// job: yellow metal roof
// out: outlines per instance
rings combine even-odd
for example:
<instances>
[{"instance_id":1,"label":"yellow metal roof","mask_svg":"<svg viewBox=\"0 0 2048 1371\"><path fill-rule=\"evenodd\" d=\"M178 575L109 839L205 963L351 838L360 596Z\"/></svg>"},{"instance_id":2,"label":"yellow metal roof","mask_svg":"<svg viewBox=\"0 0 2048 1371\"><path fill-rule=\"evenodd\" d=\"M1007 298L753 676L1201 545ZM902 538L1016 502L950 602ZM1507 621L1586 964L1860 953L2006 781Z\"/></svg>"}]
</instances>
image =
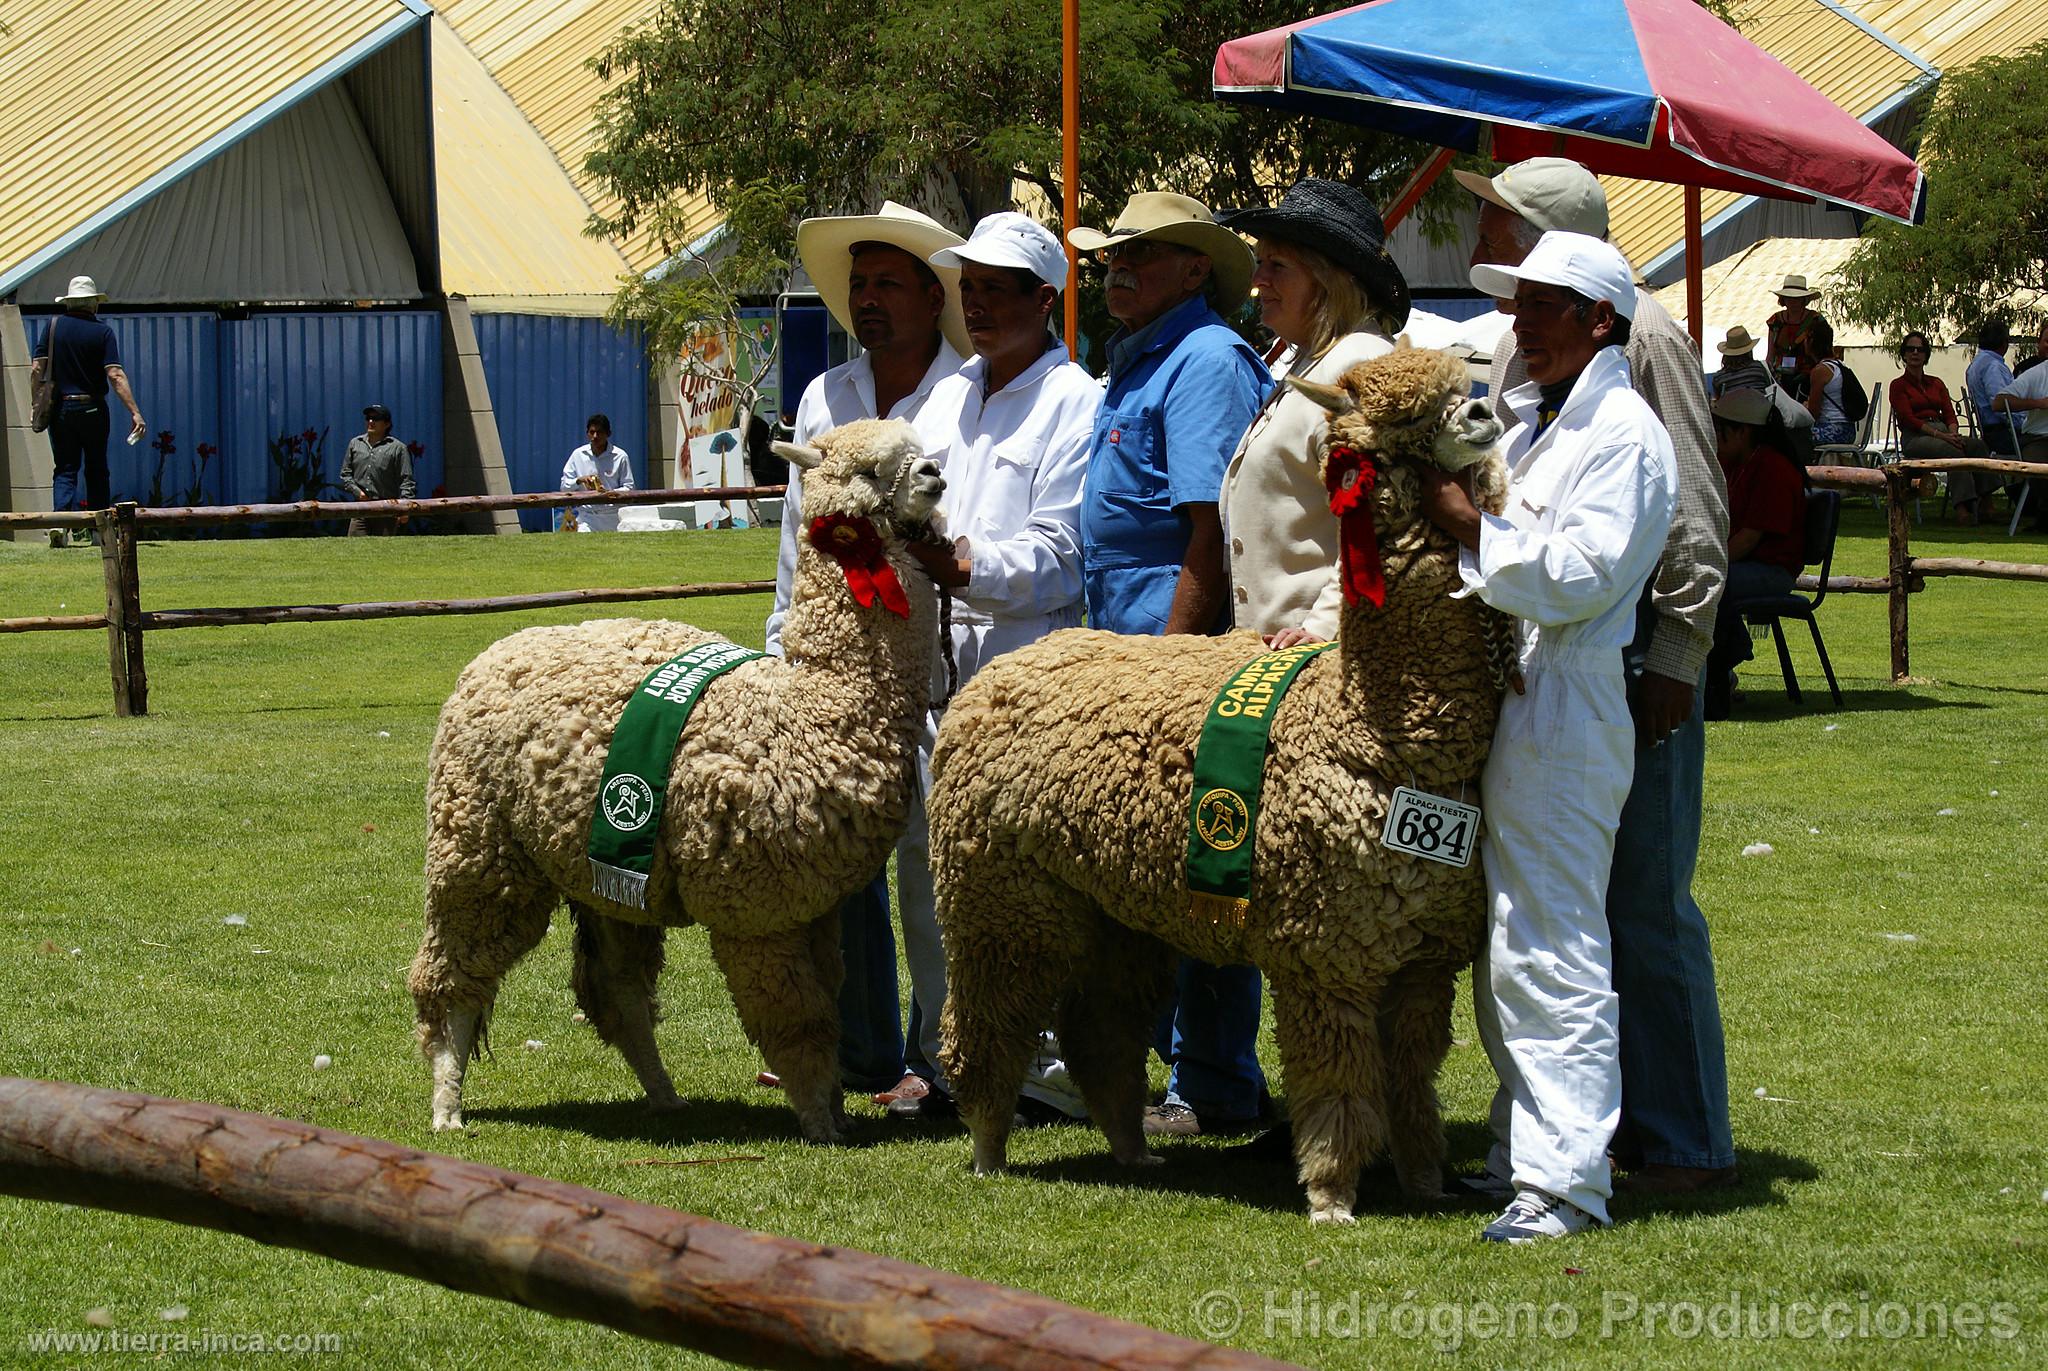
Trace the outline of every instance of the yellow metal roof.
<instances>
[{"instance_id":1,"label":"yellow metal roof","mask_svg":"<svg viewBox=\"0 0 2048 1371\"><path fill-rule=\"evenodd\" d=\"M444 289L475 298L495 296L584 297L609 295L628 266L616 246L581 233L591 209L547 144L480 60L436 17L432 42L435 120L435 148Z\"/></svg>"},{"instance_id":2,"label":"yellow metal roof","mask_svg":"<svg viewBox=\"0 0 2048 1371\"><path fill-rule=\"evenodd\" d=\"M9 193L0 197L0 286L23 275L33 262L61 243L81 238L245 134L263 118L421 17L401 0L150 0L144 15L86 14L77 0L9 0L1 15L9 29L0 42L0 144L0 165L7 168ZM85 87L70 78L81 71L91 76Z\"/></svg>"},{"instance_id":3,"label":"yellow metal roof","mask_svg":"<svg viewBox=\"0 0 2048 1371\"><path fill-rule=\"evenodd\" d=\"M1852 115L1864 119L1925 75L1921 68L1844 15L1817 0L1759 0L1740 11L1743 34ZM1610 205L1610 236L1640 268L1684 237L1683 191L1676 185L1603 177ZM1708 223L1742 197L1730 192L1707 190L1702 193L1702 223ZM1864 6L1878 11L1890 7L1882 0Z\"/></svg>"},{"instance_id":4,"label":"yellow metal roof","mask_svg":"<svg viewBox=\"0 0 2048 1371\"><path fill-rule=\"evenodd\" d=\"M597 140L593 110L605 86L585 64L630 27L652 22L660 8L659 0L450 0L439 7L442 15L537 130L587 201L607 215L619 206L582 167ZM646 271L667 257L644 226L617 245L632 267ZM692 239L715 226L720 218L702 196L686 201Z\"/></svg>"},{"instance_id":5,"label":"yellow metal roof","mask_svg":"<svg viewBox=\"0 0 2048 1371\"><path fill-rule=\"evenodd\" d=\"M1840 267L1859 244L1854 238L1808 239L1767 239L1703 269L1703 312L1708 346L1722 341L1728 329L1740 323L1759 339L1765 336L1767 319L1779 309L1775 293L1789 274L1803 274L1811 287L1823 293L1812 305L1835 326L1838 347L1877 346L1882 340L1872 331L1842 322L1829 308L1829 296L1837 286ZM1654 292L1655 298L1683 325L1686 321L1686 283L1681 280Z\"/></svg>"}]
</instances>

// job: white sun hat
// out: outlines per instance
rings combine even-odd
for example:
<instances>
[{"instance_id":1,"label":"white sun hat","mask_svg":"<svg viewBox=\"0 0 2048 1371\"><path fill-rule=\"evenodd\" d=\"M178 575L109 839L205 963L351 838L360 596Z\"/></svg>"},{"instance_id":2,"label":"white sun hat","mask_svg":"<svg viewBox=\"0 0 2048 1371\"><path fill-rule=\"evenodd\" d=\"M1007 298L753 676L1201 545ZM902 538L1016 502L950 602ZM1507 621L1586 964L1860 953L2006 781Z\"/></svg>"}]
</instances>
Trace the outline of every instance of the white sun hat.
<instances>
[{"instance_id":1,"label":"white sun hat","mask_svg":"<svg viewBox=\"0 0 2048 1371\"><path fill-rule=\"evenodd\" d=\"M967 243L934 253L929 260L934 267L957 268L967 261L986 266L1022 268L1057 290L1064 290L1068 273L1068 259L1057 238L1042 225L1022 213L1003 211L984 217L975 227Z\"/></svg>"},{"instance_id":2,"label":"white sun hat","mask_svg":"<svg viewBox=\"0 0 2048 1371\"><path fill-rule=\"evenodd\" d=\"M848 308L854 244L878 241L901 249L925 264L939 250L961 245L965 240L935 219L894 201L885 201L878 214L820 217L802 220L797 229L796 246L799 259L833 318L851 335L856 331ZM959 295L957 268L932 266L945 290L945 304L938 325L949 343L964 356L972 354L972 343L965 326Z\"/></svg>"},{"instance_id":3,"label":"white sun hat","mask_svg":"<svg viewBox=\"0 0 2048 1371\"><path fill-rule=\"evenodd\" d=\"M55 297L55 303L64 304L77 301L103 302L108 298L106 294L100 291L93 279L88 276L81 275L71 278L66 295Z\"/></svg>"},{"instance_id":4,"label":"white sun hat","mask_svg":"<svg viewBox=\"0 0 2048 1371\"><path fill-rule=\"evenodd\" d=\"M1519 266L1477 265L1470 270L1472 285L1496 299L1513 299L1518 281L1531 281L1562 286L1594 300L1607 300L1621 318L1632 319L1637 300L1631 269L1626 257L1614 246L1585 234L1551 231L1544 233Z\"/></svg>"}]
</instances>

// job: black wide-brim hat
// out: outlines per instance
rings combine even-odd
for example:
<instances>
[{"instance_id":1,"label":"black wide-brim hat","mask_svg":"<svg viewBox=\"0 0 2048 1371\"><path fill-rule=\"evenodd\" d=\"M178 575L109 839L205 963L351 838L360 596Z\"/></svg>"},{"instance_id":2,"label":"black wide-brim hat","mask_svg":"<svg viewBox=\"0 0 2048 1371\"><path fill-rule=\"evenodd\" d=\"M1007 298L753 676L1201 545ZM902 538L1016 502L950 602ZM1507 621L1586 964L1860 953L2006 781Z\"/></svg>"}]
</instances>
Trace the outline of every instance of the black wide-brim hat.
<instances>
[{"instance_id":1,"label":"black wide-brim hat","mask_svg":"<svg viewBox=\"0 0 2048 1371\"><path fill-rule=\"evenodd\" d=\"M1393 332L1404 327L1411 309L1411 295L1405 277L1386 250L1384 225L1379 211L1363 193L1344 183L1310 177L1293 185L1276 207L1234 210L1218 215L1216 221L1239 233L1304 244L1323 253L1362 282L1370 301L1388 311Z\"/></svg>"}]
</instances>

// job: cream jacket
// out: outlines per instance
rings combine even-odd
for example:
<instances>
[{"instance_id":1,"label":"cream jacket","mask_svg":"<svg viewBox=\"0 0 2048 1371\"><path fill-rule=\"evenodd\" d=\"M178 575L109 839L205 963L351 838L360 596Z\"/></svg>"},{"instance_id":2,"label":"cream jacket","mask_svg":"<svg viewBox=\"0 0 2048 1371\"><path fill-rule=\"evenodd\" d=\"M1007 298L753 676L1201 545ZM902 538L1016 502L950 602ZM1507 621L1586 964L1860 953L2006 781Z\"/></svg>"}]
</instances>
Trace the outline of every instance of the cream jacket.
<instances>
[{"instance_id":1,"label":"cream jacket","mask_svg":"<svg viewBox=\"0 0 2048 1371\"><path fill-rule=\"evenodd\" d=\"M1325 429L1326 410L1290 387L1279 385L1249 427L1225 471L1219 500L1227 543L1235 627L1265 634L1301 626L1320 641L1336 639L1342 599L1338 577L1339 527L1329 508L1315 441ZM1360 332L1342 336L1304 371L1306 379L1333 384L1348 368L1393 350L1391 342L1379 334ZM1292 349L1273 364L1276 382L1295 364Z\"/></svg>"}]
</instances>

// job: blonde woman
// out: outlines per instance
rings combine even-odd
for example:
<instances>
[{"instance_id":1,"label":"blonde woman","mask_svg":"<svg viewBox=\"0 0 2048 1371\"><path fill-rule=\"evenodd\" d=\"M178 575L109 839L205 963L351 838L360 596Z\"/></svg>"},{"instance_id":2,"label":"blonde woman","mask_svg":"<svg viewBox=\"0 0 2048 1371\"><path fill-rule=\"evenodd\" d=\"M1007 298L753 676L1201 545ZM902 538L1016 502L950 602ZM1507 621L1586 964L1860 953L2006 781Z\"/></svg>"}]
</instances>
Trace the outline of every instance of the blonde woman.
<instances>
[{"instance_id":1,"label":"blonde woman","mask_svg":"<svg viewBox=\"0 0 2048 1371\"><path fill-rule=\"evenodd\" d=\"M1257 270L1253 279L1263 322L1276 336L1277 353L1270 358L1276 381L1290 373L1320 382L1333 382L1352 366L1388 352L1410 313L1410 290L1386 249L1381 216L1365 195L1342 183L1310 178L1293 186L1277 207L1226 214L1221 222L1256 238ZM1337 572L1339 528L1329 508L1314 441L1327 412L1285 384L1276 386L1226 467L1221 497L1236 627L1256 631L1275 647L1335 638L1341 598Z\"/></svg>"}]
</instances>

